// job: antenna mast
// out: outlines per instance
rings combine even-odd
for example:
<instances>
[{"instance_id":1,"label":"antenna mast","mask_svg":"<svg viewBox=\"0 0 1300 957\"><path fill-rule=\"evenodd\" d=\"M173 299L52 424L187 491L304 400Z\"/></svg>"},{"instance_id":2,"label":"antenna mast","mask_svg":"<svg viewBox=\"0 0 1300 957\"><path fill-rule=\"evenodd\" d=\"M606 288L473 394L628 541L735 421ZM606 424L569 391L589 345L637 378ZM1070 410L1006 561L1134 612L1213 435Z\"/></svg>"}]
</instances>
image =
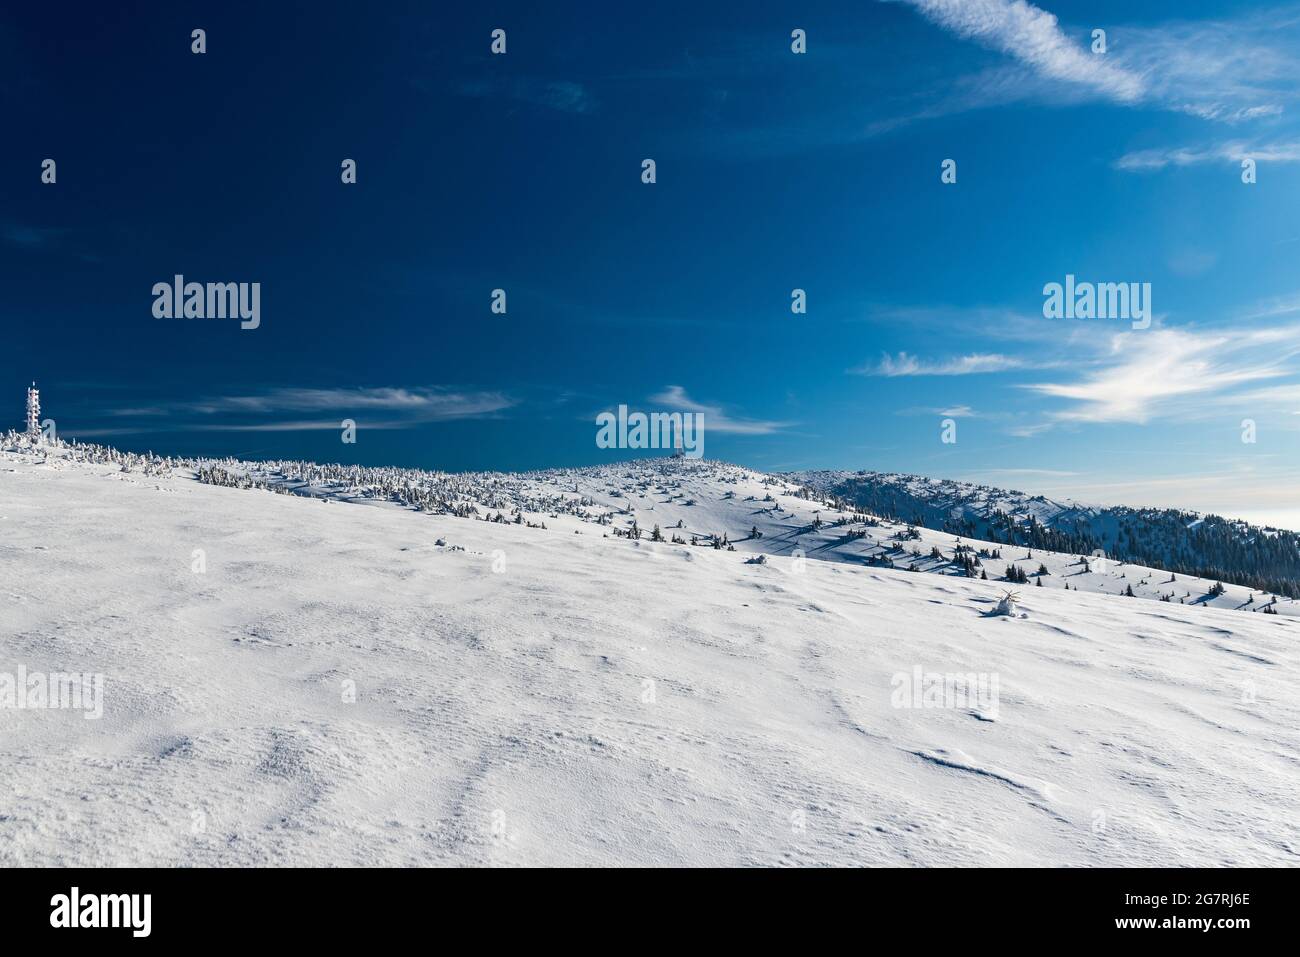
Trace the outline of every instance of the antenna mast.
<instances>
[{"instance_id":1,"label":"antenna mast","mask_svg":"<svg viewBox=\"0 0 1300 957\"><path fill-rule=\"evenodd\" d=\"M40 410L39 393L34 382L27 392L26 419L26 433L28 438L34 442L38 440L40 435Z\"/></svg>"}]
</instances>

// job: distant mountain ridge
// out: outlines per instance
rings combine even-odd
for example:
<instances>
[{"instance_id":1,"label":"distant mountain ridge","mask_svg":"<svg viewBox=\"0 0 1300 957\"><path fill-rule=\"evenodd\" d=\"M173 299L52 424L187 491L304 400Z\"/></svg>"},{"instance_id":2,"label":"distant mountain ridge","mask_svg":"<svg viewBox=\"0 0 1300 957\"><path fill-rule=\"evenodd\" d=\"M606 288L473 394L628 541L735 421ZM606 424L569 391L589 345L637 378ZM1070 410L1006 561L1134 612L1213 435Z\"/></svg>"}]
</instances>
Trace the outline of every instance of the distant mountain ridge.
<instances>
[{"instance_id":1,"label":"distant mountain ridge","mask_svg":"<svg viewBox=\"0 0 1300 957\"><path fill-rule=\"evenodd\" d=\"M1293 598L1300 597L1300 533L1180 509L1089 505L985 485L896 473L815 470L788 473L786 477L853 506L901 521L982 540L1080 554L1104 552L1107 557L1207 579L1222 580Z\"/></svg>"}]
</instances>

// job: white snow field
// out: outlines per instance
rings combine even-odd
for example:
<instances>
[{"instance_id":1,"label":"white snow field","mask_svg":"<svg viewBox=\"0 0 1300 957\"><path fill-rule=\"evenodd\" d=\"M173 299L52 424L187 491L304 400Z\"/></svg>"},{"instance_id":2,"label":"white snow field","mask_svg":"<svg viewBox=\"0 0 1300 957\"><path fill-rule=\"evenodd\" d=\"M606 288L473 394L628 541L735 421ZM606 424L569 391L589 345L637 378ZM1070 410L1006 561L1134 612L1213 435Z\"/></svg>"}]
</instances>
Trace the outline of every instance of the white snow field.
<instances>
[{"instance_id":1,"label":"white snow field","mask_svg":"<svg viewBox=\"0 0 1300 957\"><path fill-rule=\"evenodd\" d=\"M1104 593L1060 589L1077 556L1041 556L1053 571L1043 587L1021 585L1017 616L990 615L1004 583L817 559L780 554L780 515L756 523L774 530L734 551L614 537L611 527L559 509L525 514L542 528L202 484L181 471L159 476L31 453L0 452L0 673L95 672L104 676L102 719L69 709L0 707L0 865L1292 865L1300 863L1300 627L1293 617L1237 610L1248 589L1208 606L1121 597L1110 575L1093 575ZM764 486L745 470L658 462L659 483L681 468L698 505L667 504L668 491L636 500L642 529L690 514L701 531L749 532L756 503L726 511ZM893 676L922 672L994 675L998 707L899 707ZM762 564L746 562L764 541L775 553ZM555 477L525 480L535 489L566 486ZM953 539L926 531L923 547Z\"/></svg>"}]
</instances>

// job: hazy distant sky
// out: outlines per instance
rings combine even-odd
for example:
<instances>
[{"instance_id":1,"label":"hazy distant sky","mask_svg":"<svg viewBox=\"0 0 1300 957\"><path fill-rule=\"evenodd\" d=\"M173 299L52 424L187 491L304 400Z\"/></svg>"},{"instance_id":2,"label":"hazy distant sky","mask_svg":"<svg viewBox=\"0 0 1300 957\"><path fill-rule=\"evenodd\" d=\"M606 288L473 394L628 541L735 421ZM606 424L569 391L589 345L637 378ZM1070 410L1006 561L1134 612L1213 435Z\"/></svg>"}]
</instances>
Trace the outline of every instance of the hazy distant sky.
<instances>
[{"instance_id":1,"label":"hazy distant sky","mask_svg":"<svg viewBox=\"0 0 1300 957\"><path fill-rule=\"evenodd\" d=\"M472 469L590 464L628 455L595 447L595 413L614 406L704 410L707 454L767 469L870 468L961 478L1100 501L1180 505L1296 524L1300 509L1300 5L1221 2L1052 2L1041 8L997 0L903 0L883 3L411 4L10 5L0 17L0 87L6 147L0 154L0 295L5 337L0 364L14 427L21 425L23 388L35 377L61 433L130 447ZM189 280L261 282L262 326L153 318L151 287L180 273ZM1114 319L1044 319L1042 287L1069 274L1094 282L1151 282L1155 321L1144 331ZM356 446L338 441L343 417L359 423ZM507 30L507 55L489 54L490 32ZM1256 158L1258 183L1241 183L1241 157ZM342 159L358 161L358 184L340 183ZM488 311L493 288L507 291L507 315ZM57 159L58 183L40 184L44 158ZM207 30L207 54L189 52L194 27ZM807 290L808 313L791 314L792 289ZM942 418L957 421L957 443L940 442ZM957 160L957 184L939 182L944 159ZM807 54L791 53L792 29L807 31ZM657 183L641 183L642 159L657 161ZM1106 30L1107 53L1091 52L1093 29ZM1242 443L1242 419L1254 420L1257 442Z\"/></svg>"}]
</instances>

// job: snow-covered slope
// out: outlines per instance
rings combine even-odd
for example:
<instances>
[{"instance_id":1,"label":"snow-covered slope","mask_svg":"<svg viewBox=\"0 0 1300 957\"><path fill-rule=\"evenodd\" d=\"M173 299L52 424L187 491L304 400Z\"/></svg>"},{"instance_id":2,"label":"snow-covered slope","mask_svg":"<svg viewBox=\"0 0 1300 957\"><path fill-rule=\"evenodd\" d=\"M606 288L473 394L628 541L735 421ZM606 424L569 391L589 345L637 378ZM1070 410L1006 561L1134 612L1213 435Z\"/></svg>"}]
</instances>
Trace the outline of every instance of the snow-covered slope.
<instances>
[{"instance_id":1,"label":"snow-covered slope","mask_svg":"<svg viewBox=\"0 0 1300 957\"><path fill-rule=\"evenodd\" d=\"M215 480L254 481L275 489L337 501L412 505L442 511L608 535L660 536L683 545L724 545L746 553L903 568L923 572L967 575L967 554L971 576L1011 582L1013 570L1026 572L1026 586L1067 589L1271 614L1300 615L1300 602L1251 588L1082 553L1055 553L891 521L863 512L794 479L806 476L767 475L725 463L659 458L606 466L519 474L484 473L458 474L281 463L226 463L216 468Z\"/></svg>"},{"instance_id":2,"label":"snow-covered slope","mask_svg":"<svg viewBox=\"0 0 1300 957\"><path fill-rule=\"evenodd\" d=\"M500 508L514 495L555 506L525 515L532 527L201 484L186 476L0 453L0 670L102 672L104 717L88 721L75 711L0 709L0 864L1295 864L1300 853L1300 655L1295 621L1279 616L1062 590L1065 568L1021 592L1020 617L991 615L1001 583L861 565L865 539L841 541L842 529L808 529L816 505L735 467L658 462L664 478L626 492L623 466L602 478L560 473L515 478L491 492ZM900 707L898 692L914 671L996 676L997 707ZM614 537L630 505L643 530L736 536L736 517L765 533L734 551Z\"/></svg>"}]
</instances>

